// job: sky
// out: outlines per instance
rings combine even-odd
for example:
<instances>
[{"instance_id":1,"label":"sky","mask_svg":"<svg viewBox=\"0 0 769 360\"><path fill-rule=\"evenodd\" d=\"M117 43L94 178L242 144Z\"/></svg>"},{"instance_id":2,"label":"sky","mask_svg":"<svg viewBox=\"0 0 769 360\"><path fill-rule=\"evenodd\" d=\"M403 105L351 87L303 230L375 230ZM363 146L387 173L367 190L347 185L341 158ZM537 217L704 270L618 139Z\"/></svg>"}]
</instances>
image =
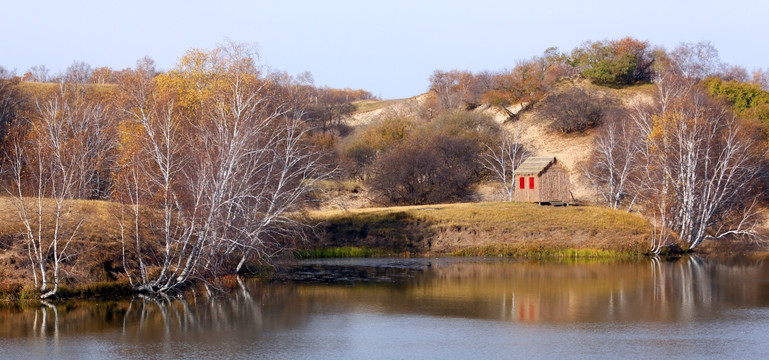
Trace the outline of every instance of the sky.
<instances>
[{"instance_id":1,"label":"sky","mask_svg":"<svg viewBox=\"0 0 769 360\"><path fill-rule=\"evenodd\" d=\"M269 68L294 74L310 71L317 86L362 88L383 99L411 97L427 91L430 75L436 70L495 71L512 68L518 61L538 55L552 45L567 52L587 41L610 40L630 36L670 49L683 42L711 41L723 62L744 67L748 70L769 68L769 2L759 0L699 1L658 0L612 1L581 0L505 1L480 0L466 1L381 1L308 1L160 0L108 1L4 0L0 6L4 15L0 25L0 65L21 75L32 66L44 65L54 73L62 72L75 61L84 61L95 67L107 66L117 70L132 66L143 56L153 57L159 69L171 69L187 49L195 48L210 49L227 41L257 44L261 64Z\"/></svg>"}]
</instances>

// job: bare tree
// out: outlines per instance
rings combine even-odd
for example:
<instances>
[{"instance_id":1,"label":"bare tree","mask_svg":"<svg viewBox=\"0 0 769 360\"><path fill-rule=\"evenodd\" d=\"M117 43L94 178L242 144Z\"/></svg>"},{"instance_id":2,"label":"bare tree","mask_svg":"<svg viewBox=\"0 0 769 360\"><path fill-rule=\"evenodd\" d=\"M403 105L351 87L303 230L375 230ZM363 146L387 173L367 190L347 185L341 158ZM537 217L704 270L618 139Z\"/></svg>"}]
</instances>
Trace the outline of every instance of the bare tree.
<instances>
[{"instance_id":1,"label":"bare tree","mask_svg":"<svg viewBox=\"0 0 769 360\"><path fill-rule=\"evenodd\" d=\"M574 87L565 91L550 95L541 102L539 111L541 115L551 121L551 128L566 133L581 132L599 125L606 113L614 107L613 103L607 99L594 95L588 93L576 87Z\"/></svg>"},{"instance_id":2,"label":"bare tree","mask_svg":"<svg viewBox=\"0 0 769 360\"><path fill-rule=\"evenodd\" d=\"M273 96L280 93L273 82L259 75L247 48L232 45L206 54L212 66L223 71L194 86L202 86L212 95L201 98L200 111L185 114L174 103L173 99L157 89L145 73L124 84L129 102L124 108L132 119L135 131L125 135L134 137L138 146L124 171L124 182L134 217L135 229L124 238L124 245L132 235L135 245L128 257L135 258L138 268L129 274L139 290L155 293L164 293L175 290L196 278L216 275L223 271L240 271L250 259L269 257L282 248L278 238L298 224L297 218L288 214L299 209L316 182L329 176L330 171L321 166L321 155L305 142L308 129L298 117L287 116L298 113L288 105L291 101ZM175 81L185 81L186 72L177 72ZM141 234L156 233L156 241ZM146 215L161 221L143 221Z\"/></svg>"},{"instance_id":3,"label":"bare tree","mask_svg":"<svg viewBox=\"0 0 769 360\"><path fill-rule=\"evenodd\" d=\"M411 205L446 202L460 198L468 193L479 177L479 156L481 145L467 137L453 135L443 132L425 132L417 134L411 134L376 160L374 178L370 181L372 190L380 196L386 203Z\"/></svg>"},{"instance_id":4,"label":"bare tree","mask_svg":"<svg viewBox=\"0 0 769 360\"><path fill-rule=\"evenodd\" d=\"M438 110L456 110L465 105L470 95L470 89L473 76L471 72L458 70L444 71L436 70L430 77L430 89L435 95L437 99Z\"/></svg>"},{"instance_id":5,"label":"bare tree","mask_svg":"<svg viewBox=\"0 0 769 360\"><path fill-rule=\"evenodd\" d=\"M66 83L67 82L74 84L84 85L90 83L93 72L93 68L88 63L81 61L74 61L66 70L63 79Z\"/></svg>"},{"instance_id":6,"label":"bare tree","mask_svg":"<svg viewBox=\"0 0 769 360\"><path fill-rule=\"evenodd\" d=\"M24 226L24 238L27 245L35 283L42 293L41 298L47 298L56 294L61 282L61 267L69 255L68 250L74 239L78 236L84 216L74 210L75 199L88 191L94 185L89 177L95 170L93 160L100 156L103 146L94 142L104 120L105 109L102 105L87 101L80 92L72 92L63 87L48 98L37 100L33 117L29 124L18 124L12 135L12 150L9 164L11 176L10 185L6 189L12 198L20 219Z\"/></svg>"},{"instance_id":7,"label":"bare tree","mask_svg":"<svg viewBox=\"0 0 769 360\"><path fill-rule=\"evenodd\" d=\"M711 100L699 90L682 86L680 81L658 81L659 95L675 93L682 95L672 97L660 96L652 107L639 107L633 117L643 142L639 147L639 165L641 170L634 185L646 204L658 231L652 243L652 251L658 252L668 244L670 235L674 234L692 250L708 238L720 238L730 235L751 235L757 220L755 202L757 195L750 190L761 169L762 157L766 155L757 145L751 134L729 110ZM673 91L664 88L672 85Z\"/></svg>"},{"instance_id":8,"label":"bare tree","mask_svg":"<svg viewBox=\"0 0 769 360\"><path fill-rule=\"evenodd\" d=\"M50 70L44 65L38 65L30 67L27 72L28 76L28 80L32 81L43 82L49 82L51 79Z\"/></svg>"},{"instance_id":9,"label":"bare tree","mask_svg":"<svg viewBox=\"0 0 769 360\"><path fill-rule=\"evenodd\" d=\"M752 76L752 80L751 82L755 84L760 86L764 91L769 91L769 68L765 70L758 69L753 72Z\"/></svg>"},{"instance_id":10,"label":"bare tree","mask_svg":"<svg viewBox=\"0 0 769 360\"><path fill-rule=\"evenodd\" d=\"M709 42L704 41L696 43L682 43L669 53L665 62L667 66L679 76L685 78L697 80L702 80L718 72L721 64L717 49Z\"/></svg>"},{"instance_id":11,"label":"bare tree","mask_svg":"<svg viewBox=\"0 0 769 360\"><path fill-rule=\"evenodd\" d=\"M747 71L744 67L736 65L731 65L724 63L722 63L717 74L716 75L720 78L725 81L731 81L733 80L742 83L750 81L750 77Z\"/></svg>"},{"instance_id":12,"label":"bare tree","mask_svg":"<svg viewBox=\"0 0 769 360\"><path fill-rule=\"evenodd\" d=\"M558 52L556 48L549 48L542 57L534 57L528 60L518 61L516 65L512 70L504 71L494 75L492 79L491 89L483 95L484 101L496 106L508 116L508 120L517 120L520 114L529 110L545 97L549 91L551 91L558 80L563 77L569 75L573 67L564 64L562 56ZM506 107L514 104L521 104L521 109L515 114Z\"/></svg>"},{"instance_id":13,"label":"bare tree","mask_svg":"<svg viewBox=\"0 0 769 360\"><path fill-rule=\"evenodd\" d=\"M13 73L0 66L0 141L4 140L11 122L15 116L21 103L22 98L16 88L18 80ZM0 153L1 155L5 146L4 142L0 144ZM2 161L2 156L0 156L0 161Z\"/></svg>"},{"instance_id":14,"label":"bare tree","mask_svg":"<svg viewBox=\"0 0 769 360\"><path fill-rule=\"evenodd\" d=\"M148 56L145 56L136 61L135 69L145 74L150 77L155 77L158 73L154 59Z\"/></svg>"},{"instance_id":15,"label":"bare tree","mask_svg":"<svg viewBox=\"0 0 769 360\"><path fill-rule=\"evenodd\" d=\"M486 145L486 151L482 156L483 165L486 170L490 172L495 179L500 182L500 190L503 196L506 201L512 201L515 189L514 176L514 171L530 154L524 147L521 140L521 132L518 126L511 132L505 132L498 144L494 146Z\"/></svg>"},{"instance_id":16,"label":"bare tree","mask_svg":"<svg viewBox=\"0 0 769 360\"><path fill-rule=\"evenodd\" d=\"M607 122L596 138L595 143L591 157L582 169L586 178L606 204L613 209L619 208L622 200L629 196L632 198L628 207L628 212L635 202L635 197L630 195L630 185L632 172L638 170L637 158L640 144L640 140L634 124L623 114Z\"/></svg>"},{"instance_id":17,"label":"bare tree","mask_svg":"<svg viewBox=\"0 0 769 360\"><path fill-rule=\"evenodd\" d=\"M183 176L183 167L187 159L182 150L183 145L179 119L175 112L173 101L164 99L153 92L149 74L137 72L131 82L124 84L127 100L126 110L132 118L136 128L134 132L124 132L123 136L131 139L138 147L129 159L124 159L123 179L120 184L130 203L134 223L133 240L135 246L133 255L137 260L138 274L136 282L138 289L150 291L164 288L166 282L174 281L167 274L176 263L174 257L180 248L185 248L193 234L191 227L182 220L183 209L175 185L179 177ZM146 226L152 234L158 234L158 243L152 243L142 236L143 211L145 207L149 207L149 212L157 211L159 220L148 222ZM153 276L147 268L153 265L161 267L160 273ZM129 273L129 279L134 282Z\"/></svg>"}]
</instances>

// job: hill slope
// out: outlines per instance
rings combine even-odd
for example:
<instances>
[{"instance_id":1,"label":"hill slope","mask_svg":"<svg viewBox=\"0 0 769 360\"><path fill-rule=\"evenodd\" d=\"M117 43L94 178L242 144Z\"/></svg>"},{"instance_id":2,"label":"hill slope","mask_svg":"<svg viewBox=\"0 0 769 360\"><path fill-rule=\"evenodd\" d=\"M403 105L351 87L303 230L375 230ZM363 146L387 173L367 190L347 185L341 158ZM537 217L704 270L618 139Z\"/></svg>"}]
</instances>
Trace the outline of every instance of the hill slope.
<instances>
[{"instance_id":1,"label":"hill slope","mask_svg":"<svg viewBox=\"0 0 769 360\"><path fill-rule=\"evenodd\" d=\"M582 175L581 163L590 156L597 131L593 129L582 133L566 134L550 129L550 122L542 117L538 112L537 106L523 114L514 122L507 121L507 116L497 108L485 105L473 110L489 115L505 129L513 133L519 132L524 146L535 156L555 156L569 169L571 180L571 190L576 200L585 203L592 203L596 200L594 192ZM427 93L406 99L379 101L367 101L358 104L358 110L347 123L351 126L361 126L369 123L388 112L403 112L416 114L420 105L424 104L431 94ZM634 86L622 89L613 89L592 85L587 80L565 81L559 88L579 87L589 93L609 97L630 108L634 103L649 101L654 91L653 85ZM520 110L521 105L512 105L507 109L515 113ZM481 194L483 200L494 200L493 195ZM481 189L481 192L488 193L488 190Z\"/></svg>"}]
</instances>

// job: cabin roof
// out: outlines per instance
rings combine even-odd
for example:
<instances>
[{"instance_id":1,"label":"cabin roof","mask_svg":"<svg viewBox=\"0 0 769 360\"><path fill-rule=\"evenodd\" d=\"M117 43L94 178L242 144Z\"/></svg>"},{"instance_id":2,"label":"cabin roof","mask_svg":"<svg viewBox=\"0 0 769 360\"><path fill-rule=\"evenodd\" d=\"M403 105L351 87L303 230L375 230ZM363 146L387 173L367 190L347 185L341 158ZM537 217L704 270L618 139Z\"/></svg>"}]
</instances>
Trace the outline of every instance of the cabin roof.
<instances>
[{"instance_id":1,"label":"cabin roof","mask_svg":"<svg viewBox=\"0 0 769 360\"><path fill-rule=\"evenodd\" d=\"M556 162L556 158L552 156L540 156L538 157L530 157L525 160L514 172L515 175L529 175L534 174L539 175L545 170L552 164Z\"/></svg>"}]
</instances>

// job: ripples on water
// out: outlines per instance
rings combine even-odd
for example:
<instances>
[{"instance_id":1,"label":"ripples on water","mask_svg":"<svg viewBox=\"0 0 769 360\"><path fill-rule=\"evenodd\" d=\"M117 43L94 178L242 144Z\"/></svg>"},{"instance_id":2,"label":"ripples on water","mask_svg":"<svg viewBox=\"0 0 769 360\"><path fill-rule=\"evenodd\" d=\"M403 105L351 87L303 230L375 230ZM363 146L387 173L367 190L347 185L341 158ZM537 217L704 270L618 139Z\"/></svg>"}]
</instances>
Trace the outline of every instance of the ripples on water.
<instances>
[{"instance_id":1,"label":"ripples on water","mask_svg":"<svg viewBox=\"0 0 769 360\"><path fill-rule=\"evenodd\" d=\"M769 265L762 261L719 262L692 258L669 262L655 260L573 263L451 258L447 259L361 259L305 261L277 273L275 282L240 281L234 293L210 298L199 293L166 302L138 298L131 301L98 303L86 302L22 310L0 309L0 358L291 358L545 358L564 357L657 358L666 357L769 358Z\"/></svg>"}]
</instances>

